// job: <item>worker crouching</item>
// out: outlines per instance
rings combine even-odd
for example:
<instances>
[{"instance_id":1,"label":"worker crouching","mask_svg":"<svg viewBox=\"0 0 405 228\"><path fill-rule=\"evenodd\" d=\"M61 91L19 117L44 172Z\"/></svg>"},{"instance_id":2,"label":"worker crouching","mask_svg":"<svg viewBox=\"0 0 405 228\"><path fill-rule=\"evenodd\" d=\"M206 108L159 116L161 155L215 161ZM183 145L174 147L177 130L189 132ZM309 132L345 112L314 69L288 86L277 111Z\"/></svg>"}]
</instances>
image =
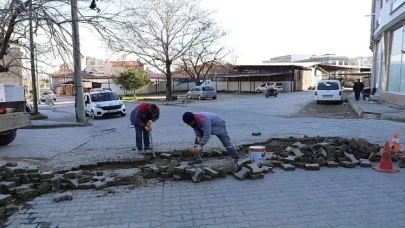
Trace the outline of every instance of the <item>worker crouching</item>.
<instances>
[{"instance_id":1,"label":"worker crouching","mask_svg":"<svg viewBox=\"0 0 405 228\"><path fill-rule=\"evenodd\" d=\"M153 121L154 122L159 119L160 113L159 107L157 105L150 103L141 103L132 111L130 117L131 125L134 125L135 129L136 146L139 151L143 150L151 150L150 143L149 132L153 130L151 125Z\"/></svg>"}]
</instances>

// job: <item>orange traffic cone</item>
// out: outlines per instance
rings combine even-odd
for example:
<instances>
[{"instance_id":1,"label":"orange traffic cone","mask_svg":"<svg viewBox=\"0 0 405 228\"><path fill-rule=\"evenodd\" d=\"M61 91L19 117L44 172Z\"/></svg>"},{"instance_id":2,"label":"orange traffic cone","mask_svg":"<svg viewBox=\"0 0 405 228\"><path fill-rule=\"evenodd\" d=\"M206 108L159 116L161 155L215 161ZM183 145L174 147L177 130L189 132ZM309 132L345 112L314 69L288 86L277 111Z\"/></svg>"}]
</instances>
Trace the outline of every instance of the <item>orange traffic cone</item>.
<instances>
[{"instance_id":1,"label":"orange traffic cone","mask_svg":"<svg viewBox=\"0 0 405 228\"><path fill-rule=\"evenodd\" d=\"M394 147L394 152L400 152L401 150L400 144L399 141L399 135L398 133L394 133L393 136L393 138L391 142L393 147Z\"/></svg>"},{"instance_id":2,"label":"orange traffic cone","mask_svg":"<svg viewBox=\"0 0 405 228\"><path fill-rule=\"evenodd\" d=\"M398 169L394 169L392 165L392 161L390 147L388 141L385 143L384 152L379 167L373 167L374 170L376 170L380 172L386 172L390 173L399 172L399 170Z\"/></svg>"}]
</instances>

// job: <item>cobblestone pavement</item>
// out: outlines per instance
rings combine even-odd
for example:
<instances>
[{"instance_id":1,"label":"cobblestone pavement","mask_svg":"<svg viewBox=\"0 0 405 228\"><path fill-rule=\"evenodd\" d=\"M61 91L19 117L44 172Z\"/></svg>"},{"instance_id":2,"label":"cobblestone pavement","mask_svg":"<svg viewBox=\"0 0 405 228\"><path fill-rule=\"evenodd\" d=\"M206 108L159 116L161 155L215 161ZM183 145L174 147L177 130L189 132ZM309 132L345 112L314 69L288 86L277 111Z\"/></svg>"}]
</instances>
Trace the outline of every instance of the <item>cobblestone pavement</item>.
<instances>
[{"instance_id":1,"label":"cobblestone pavement","mask_svg":"<svg viewBox=\"0 0 405 228\"><path fill-rule=\"evenodd\" d=\"M314 99L311 92L298 92L296 93L284 93L276 98L265 98L263 94L253 95L247 95L245 99L231 99L227 101L216 101L210 100L193 102L183 107L167 105L161 105L161 118L154 125L154 147L156 151L171 151L175 149L187 149L193 144L193 131L181 121L181 116L186 111L205 111L217 113L227 121L227 129L233 143L238 144L259 142L275 137L286 137L295 136L300 137L304 135L313 136L321 135L326 136L363 137L373 142L380 143L390 140L394 132L404 132L405 124L381 120L359 119L354 120L317 118L296 118L290 117ZM139 158L139 154L131 150L134 145L134 128L131 128L128 117L102 119L93 121L94 126L88 127L49 129L31 129L19 130L16 140L7 147L2 147L0 151L0 157L4 159L11 158L15 159L28 158L41 160L56 168L67 168L84 163L89 163L114 159L130 159ZM222 148L221 142L213 136L206 149ZM73 107L67 105L60 108L60 112L73 112ZM126 103L127 108L130 112L137 103ZM262 136L251 136L252 131L260 131Z\"/></svg>"},{"instance_id":2,"label":"cobblestone pavement","mask_svg":"<svg viewBox=\"0 0 405 228\"><path fill-rule=\"evenodd\" d=\"M133 227L211 227L245 228L250 227L343 227L377 227L403 227L404 222L405 200L403 196L405 172L392 174L380 173L368 168L345 169L346 168L323 168L319 171L298 170L290 172L286 172L276 169L274 174L267 174L264 179L239 181L230 176L225 179L219 179L209 182L194 184L190 181L161 183L147 187L131 190L123 186L118 188L115 194L97 197L101 191L73 191L73 201L53 203L53 194L43 195L30 202L31 208L22 210L11 217L5 224L8 228L23 227L84 227L128 228Z\"/></svg>"}]
</instances>

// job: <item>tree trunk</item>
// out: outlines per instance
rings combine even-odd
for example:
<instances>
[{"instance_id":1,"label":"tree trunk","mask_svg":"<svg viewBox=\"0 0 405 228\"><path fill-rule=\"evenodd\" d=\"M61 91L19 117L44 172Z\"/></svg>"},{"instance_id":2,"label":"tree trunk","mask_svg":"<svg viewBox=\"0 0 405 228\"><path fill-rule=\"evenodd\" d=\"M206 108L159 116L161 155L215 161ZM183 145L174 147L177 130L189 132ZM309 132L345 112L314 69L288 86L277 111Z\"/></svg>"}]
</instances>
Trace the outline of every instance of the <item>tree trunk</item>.
<instances>
[{"instance_id":1,"label":"tree trunk","mask_svg":"<svg viewBox=\"0 0 405 228\"><path fill-rule=\"evenodd\" d=\"M200 76L197 74L195 77L195 82L196 86L200 86L202 83L200 81Z\"/></svg>"},{"instance_id":2,"label":"tree trunk","mask_svg":"<svg viewBox=\"0 0 405 228\"><path fill-rule=\"evenodd\" d=\"M166 64L166 81L167 79L166 86L166 101L170 101L173 100L172 91L172 78L171 65L170 61L167 61Z\"/></svg>"}]
</instances>

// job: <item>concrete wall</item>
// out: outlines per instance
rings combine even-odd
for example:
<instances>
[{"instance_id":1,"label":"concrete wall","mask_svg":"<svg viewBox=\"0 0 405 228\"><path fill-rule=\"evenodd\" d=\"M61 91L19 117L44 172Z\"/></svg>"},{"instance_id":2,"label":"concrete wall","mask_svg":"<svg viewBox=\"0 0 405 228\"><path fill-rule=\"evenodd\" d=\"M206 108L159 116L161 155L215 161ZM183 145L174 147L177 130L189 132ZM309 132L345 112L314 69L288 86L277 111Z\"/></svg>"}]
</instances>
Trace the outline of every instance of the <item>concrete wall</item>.
<instances>
[{"instance_id":1,"label":"concrete wall","mask_svg":"<svg viewBox=\"0 0 405 228\"><path fill-rule=\"evenodd\" d=\"M375 9L374 7L375 12L375 16L370 18L374 19L374 28L372 28L372 34L373 34L375 38L380 35L380 34L386 30L390 29L392 26L405 18L405 4L404 4L392 12L391 10L392 8L392 4L394 1L378 0L372 0L375 1ZM398 3L404 0L397 0L397 4ZM382 8L380 8L380 5L381 1L382 1ZM379 25L377 27L377 23L378 21Z\"/></svg>"}]
</instances>

